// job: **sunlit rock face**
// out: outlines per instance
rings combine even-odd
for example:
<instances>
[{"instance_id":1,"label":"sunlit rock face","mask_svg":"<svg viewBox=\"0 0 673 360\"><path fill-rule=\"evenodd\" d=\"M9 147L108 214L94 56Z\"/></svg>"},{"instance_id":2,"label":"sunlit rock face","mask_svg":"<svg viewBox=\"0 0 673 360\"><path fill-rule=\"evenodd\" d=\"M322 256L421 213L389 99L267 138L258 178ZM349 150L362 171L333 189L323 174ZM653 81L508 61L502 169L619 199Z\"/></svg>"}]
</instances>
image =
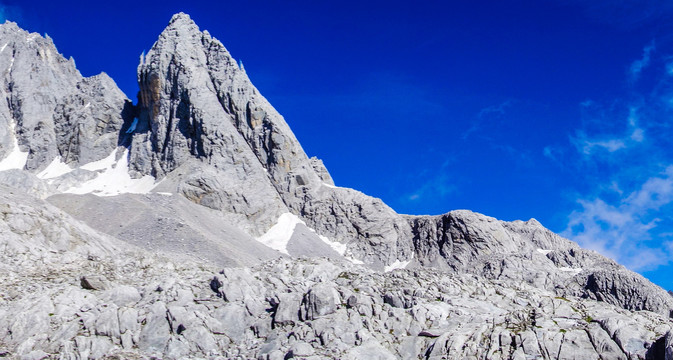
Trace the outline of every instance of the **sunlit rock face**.
<instances>
[{"instance_id":1,"label":"sunlit rock face","mask_svg":"<svg viewBox=\"0 0 673 360\"><path fill-rule=\"evenodd\" d=\"M13 23L0 24L0 70L4 80L0 116L0 357L33 359L52 358L83 359L124 358L377 359L660 359L673 354L670 314L673 304L670 294L618 264L553 233L534 220L506 222L463 209L436 216L399 215L379 199L336 185L321 160L307 156L285 120L252 84L248 76L220 42L182 13L176 14L138 66L139 98L135 106L106 74L83 78L71 60L63 59L50 39L26 32Z\"/></svg>"}]
</instances>

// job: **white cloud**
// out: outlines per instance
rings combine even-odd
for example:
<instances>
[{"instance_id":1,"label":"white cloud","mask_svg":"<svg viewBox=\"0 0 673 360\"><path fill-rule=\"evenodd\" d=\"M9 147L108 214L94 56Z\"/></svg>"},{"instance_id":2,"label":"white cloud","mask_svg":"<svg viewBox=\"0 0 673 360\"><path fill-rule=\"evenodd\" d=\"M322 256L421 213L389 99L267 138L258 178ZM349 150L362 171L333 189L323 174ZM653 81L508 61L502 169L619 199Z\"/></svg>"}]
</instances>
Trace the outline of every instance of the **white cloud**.
<instances>
[{"instance_id":1,"label":"white cloud","mask_svg":"<svg viewBox=\"0 0 673 360\"><path fill-rule=\"evenodd\" d=\"M615 139L593 140L584 138L580 140L581 152L586 155L590 155L595 152L596 149L601 150L605 150L611 153L622 149L626 148L626 143L621 139ZM581 138L585 136L580 136Z\"/></svg>"},{"instance_id":2,"label":"white cloud","mask_svg":"<svg viewBox=\"0 0 673 360\"><path fill-rule=\"evenodd\" d=\"M642 57L639 59L634 61L631 65L629 70L630 72L630 80L634 82L638 80L642 71L650 65L651 54L655 49L654 43L644 47Z\"/></svg>"},{"instance_id":3,"label":"white cloud","mask_svg":"<svg viewBox=\"0 0 673 360\"><path fill-rule=\"evenodd\" d=\"M628 100L619 99L603 104L590 100L579 104L583 114L582 125L569 139L572 150L565 153L566 163L573 167L581 187L575 209L568 216L568 221L563 235L576 241L584 247L595 250L618 261L632 270L641 271L651 271L667 265L673 265L673 143L671 119L673 115L673 76L658 76L654 82L647 81L629 88ZM632 63L627 74L627 80L632 81L650 74L673 74L673 58L656 52L653 43L643 48L642 56ZM546 147L544 153L547 158L554 159L554 147Z\"/></svg>"},{"instance_id":4,"label":"white cloud","mask_svg":"<svg viewBox=\"0 0 673 360\"><path fill-rule=\"evenodd\" d=\"M634 129L630 136L631 140L638 142L640 142L644 141L644 130L640 128L635 128L637 129Z\"/></svg>"},{"instance_id":5,"label":"white cloud","mask_svg":"<svg viewBox=\"0 0 673 360\"><path fill-rule=\"evenodd\" d=\"M634 191L624 197L617 183L613 182L611 186L619 196L618 200L609 202L600 198L589 200L579 200L580 209L572 212L569 217L568 225L563 235L576 241L582 246L599 252L614 259L633 270L650 270L669 263L673 258L671 242L652 242L653 238L661 236L660 217L663 208L673 205L673 164L661 173L646 180Z\"/></svg>"},{"instance_id":6,"label":"white cloud","mask_svg":"<svg viewBox=\"0 0 673 360\"><path fill-rule=\"evenodd\" d=\"M638 145L646 140L644 129L639 126L639 118L638 113L639 109L636 107L629 108L629 115L626 122L626 131L620 134L596 134L590 137L585 130L577 131L575 136L571 137L571 141L579 152L587 157L593 155L599 154L602 152L612 153Z\"/></svg>"}]
</instances>

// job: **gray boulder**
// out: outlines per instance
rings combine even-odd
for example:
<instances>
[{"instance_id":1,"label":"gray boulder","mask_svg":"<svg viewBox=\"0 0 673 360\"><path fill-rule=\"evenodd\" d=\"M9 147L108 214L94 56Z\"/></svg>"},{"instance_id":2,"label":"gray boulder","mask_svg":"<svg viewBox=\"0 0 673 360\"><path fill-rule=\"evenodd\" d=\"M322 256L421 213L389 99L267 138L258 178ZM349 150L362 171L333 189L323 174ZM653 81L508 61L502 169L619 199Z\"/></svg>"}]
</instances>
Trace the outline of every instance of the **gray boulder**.
<instances>
[{"instance_id":1,"label":"gray boulder","mask_svg":"<svg viewBox=\"0 0 673 360\"><path fill-rule=\"evenodd\" d=\"M334 287L328 284L321 283L313 287L305 294L301 304L301 310L300 314L301 320L313 320L318 318L335 312L339 303L339 293L334 288Z\"/></svg>"}]
</instances>

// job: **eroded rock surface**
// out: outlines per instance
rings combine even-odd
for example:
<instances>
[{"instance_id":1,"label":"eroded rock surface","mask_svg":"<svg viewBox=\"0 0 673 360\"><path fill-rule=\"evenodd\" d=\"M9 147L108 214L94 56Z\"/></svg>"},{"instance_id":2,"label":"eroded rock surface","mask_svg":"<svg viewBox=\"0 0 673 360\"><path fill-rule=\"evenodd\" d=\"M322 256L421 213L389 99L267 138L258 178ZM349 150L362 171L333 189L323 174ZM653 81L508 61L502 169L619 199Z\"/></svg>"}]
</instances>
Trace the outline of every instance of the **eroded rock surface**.
<instances>
[{"instance_id":1,"label":"eroded rock surface","mask_svg":"<svg viewBox=\"0 0 673 360\"><path fill-rule=\"evenodd\" d=\"M594 252L580 248L577 244L552 233L535 220L506 222L466 210L461 210L438 216L407 216L412 228L417 261L422 265L454 272L475 274L490 279L504 281L512 284L523 281L537 287L556 292L558 296L570 295L604 301L630 310L650 310L669 317L673 308L673 298L669 294L640 275L630 271L613 261Z\"/></svg>"}]
</instances>

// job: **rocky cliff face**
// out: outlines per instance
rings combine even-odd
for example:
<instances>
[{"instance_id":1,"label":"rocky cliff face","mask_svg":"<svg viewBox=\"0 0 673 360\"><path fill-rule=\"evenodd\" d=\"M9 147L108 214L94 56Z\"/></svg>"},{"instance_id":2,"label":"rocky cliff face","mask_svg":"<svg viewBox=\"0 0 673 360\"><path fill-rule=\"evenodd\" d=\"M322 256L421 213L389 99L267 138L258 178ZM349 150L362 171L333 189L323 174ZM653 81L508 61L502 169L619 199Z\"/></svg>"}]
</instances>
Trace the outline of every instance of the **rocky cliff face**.
<instances>
[{"instance_id":1,"label":"rocky cliff face","mask_svg":"<svg viewBox=\"0 0 673 360\"><path fill-rule=\"evenodd\" d=\"M59 54L50 38L44 38L34 33L29 33L19 28L16 24L8 22L0 27L0 67L3 71L3 85L0 91L4 100L0 105L0 138L2 142L1 154L6 156L12 152L26 153L24 161L14 162L13 167L29 170L43 170L54 158L59 157L66 163L81 164L104 157L116 148L120 129L131 104L108 76L104 74L84 79L76 68L73 60L67 60Z\"/></svg>"},{"instance_id":2,"label":"rocky cliff face","mask_svg":"<svg viewBox=\"0 0 673 360\"><path fill-rule=\"evenodd\" d=\"M407 240L410 235L408 224L382 202L349 189L335 189L328 172L320 160L308 158L284 119L255 88L248 77L221 43L207 32L201 32L196 24L185 14L176 14L137 68L140 90L138 126L131 141L130 162L137 172L158 177L176 178L177 191L194 201L216 209L246 214L252 233L271 227L282 213L291 212L303 218L317 233L347 246L352 257L382 268L397 261L398 257L407 258L411 257L411 248ZM200 171L177 171L191 167L197 167Z\"/></svg>"},{"instance_id":3,"label":"rocky cliff face","mask_svg":"<svg viewBox=\"0 0 673 360\"><path fill-rule=\"evenodd\" d=\"M421 265L453 272L474 274L485 278L514 284L524 282L539 288L556 292L560 296L573 296L604 301L631 310L650 310L668 317L673 309L673 298L643 277L592 251L582 249L578 245L551 232L534 219L527 221L504 222L490 217L463 210L437 216L408 217L414 236L413 240L418 260Z\"/></svg>"},{"instance_id":4,"label":"rocky cliff face","mask_svg":"<svg viewBox=\"0 0 673 360\"><path fill-rule=\"evenodd\" d=\"M13 23L0 24L0 68L4 80L0 104L0 188L0 330L0 357L29 358L242 358L275 359L299 358L518 359L644 359L673 358L672 296L639 275L544 228L537 220L505 222L464 210L437 216L400 216L380 200L351 189L336 187L322 161L307 156L286 122L254 86L223 45L184 14L176 14L138 66L139 98L135 107L106 74L83 78L70 60L63 59L50 39L26 32Z\"/></svg>"}]
</instances>

